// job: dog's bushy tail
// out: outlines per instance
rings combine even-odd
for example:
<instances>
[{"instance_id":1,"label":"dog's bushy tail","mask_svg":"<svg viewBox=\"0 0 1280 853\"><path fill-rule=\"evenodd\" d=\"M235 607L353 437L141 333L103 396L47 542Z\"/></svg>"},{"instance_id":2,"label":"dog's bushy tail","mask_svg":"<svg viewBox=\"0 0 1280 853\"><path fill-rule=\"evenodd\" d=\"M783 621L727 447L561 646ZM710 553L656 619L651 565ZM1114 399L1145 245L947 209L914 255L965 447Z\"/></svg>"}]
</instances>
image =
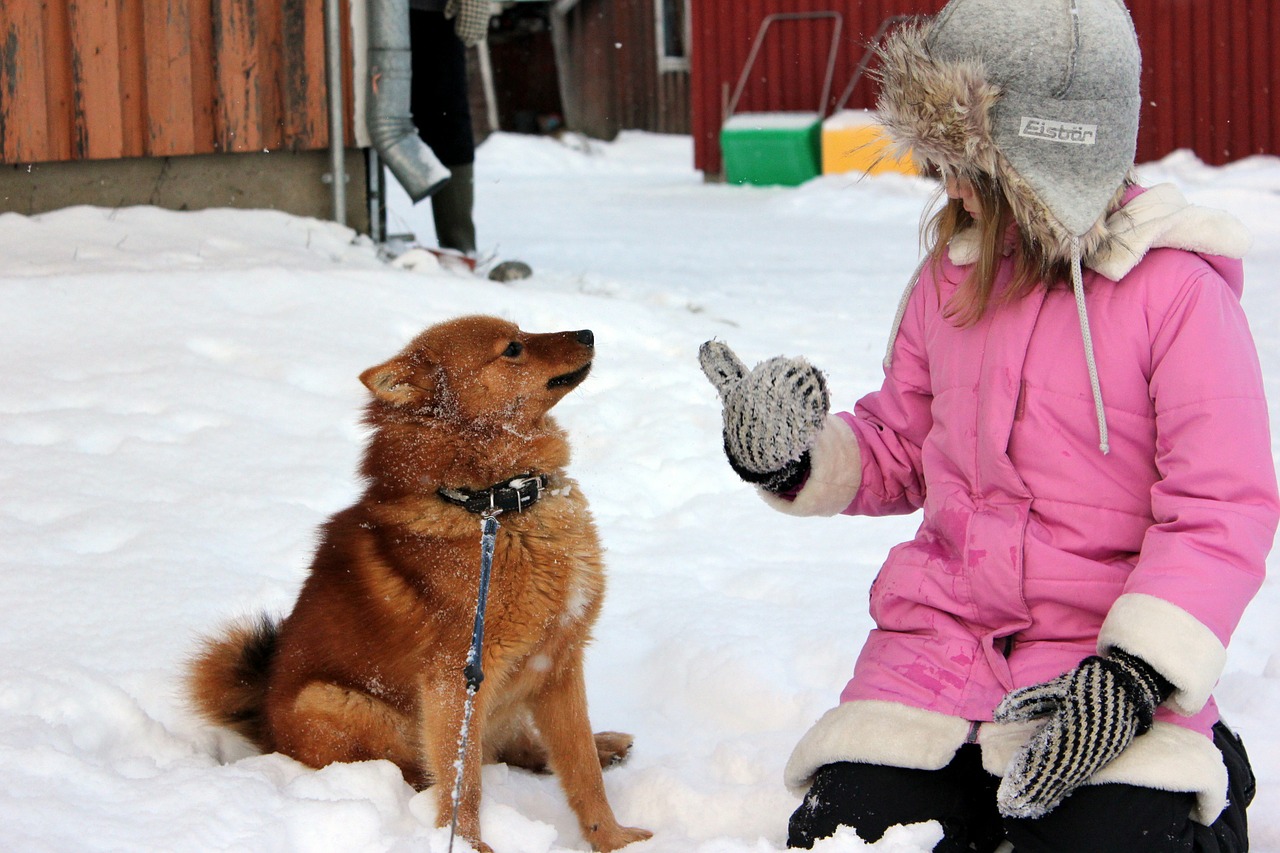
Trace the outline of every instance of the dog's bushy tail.
<instances>
[{"instance_id":1,"label":"dog's bushy tail","mask_svg":"<svg viewBox=\"0 0 1280 853\"><path fill-rule=\"evenodd\" d=\"M232 625L222 636L208 639L190 664L187 687L196 709L207 720L238 732L263 751L270 750L266 729L265 704L269 670L276 650L280 623L270 617L262 616L256 622Z\"/></svg>"}]
</instances>

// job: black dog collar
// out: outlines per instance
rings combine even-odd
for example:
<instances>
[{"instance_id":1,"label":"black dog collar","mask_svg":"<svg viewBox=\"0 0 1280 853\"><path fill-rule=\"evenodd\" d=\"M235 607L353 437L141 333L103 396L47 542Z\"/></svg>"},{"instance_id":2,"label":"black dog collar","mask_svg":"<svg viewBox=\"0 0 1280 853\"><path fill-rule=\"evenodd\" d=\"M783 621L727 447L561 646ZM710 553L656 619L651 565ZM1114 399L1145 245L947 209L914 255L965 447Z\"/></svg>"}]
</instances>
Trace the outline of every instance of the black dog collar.
<instances>
[{"instance_id":1,"label":"black dog collar","mask_svg":"<svg viewBox=\"0 0 1280 853\"><path fill-rule=\"evenodd\" d=\"M536 503L547 487L547 476L540 474L524 474L479 491L460 489L439 488L438 494L448 502L462 507L473 513L516 511L521 512Z\"/></svg>"}]
</instances>

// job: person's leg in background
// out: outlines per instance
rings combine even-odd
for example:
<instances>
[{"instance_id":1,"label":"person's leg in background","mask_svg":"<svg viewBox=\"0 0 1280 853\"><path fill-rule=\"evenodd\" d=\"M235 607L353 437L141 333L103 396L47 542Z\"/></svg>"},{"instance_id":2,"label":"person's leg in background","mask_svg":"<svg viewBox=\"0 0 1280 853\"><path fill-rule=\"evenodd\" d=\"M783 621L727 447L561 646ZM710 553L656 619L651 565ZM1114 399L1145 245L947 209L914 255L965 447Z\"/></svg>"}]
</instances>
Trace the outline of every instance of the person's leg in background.
<instances>
[{"instance_id":1,"label":"person's leg in background","mask_svg":"<svg viewBox=\"0 0 1280 853\"><path fill-rule=\"evenodd\" d=\"M411 8L409 17L412 54L412 84L411 111L420 136L452 174L451 181L430 197L438 245L472 255L476 252L476 236L473 218L475 145L469 99L466 64L466 48L456 34L453 23L439 11L422 11Z\"/></svg>"}]
</instances>

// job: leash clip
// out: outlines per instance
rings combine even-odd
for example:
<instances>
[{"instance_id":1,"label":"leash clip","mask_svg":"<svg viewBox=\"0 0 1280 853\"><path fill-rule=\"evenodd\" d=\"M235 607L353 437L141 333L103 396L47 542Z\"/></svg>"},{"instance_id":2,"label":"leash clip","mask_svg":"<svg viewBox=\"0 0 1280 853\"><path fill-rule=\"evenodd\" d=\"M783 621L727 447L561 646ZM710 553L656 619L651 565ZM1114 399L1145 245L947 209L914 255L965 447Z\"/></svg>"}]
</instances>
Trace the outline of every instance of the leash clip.
<instances>
[{"instance_id":1,"label":"leash clip","mask_svg":"<svg viewBox=\"0 0 1280 853\"><path fill-rule=\"evenodd\" d=\"M488 491L489 503L489 507L480 512L482 519L486 519L495 518L504 511L496 505L496 490L492 489Z\"/></svg>"}]
</instances>

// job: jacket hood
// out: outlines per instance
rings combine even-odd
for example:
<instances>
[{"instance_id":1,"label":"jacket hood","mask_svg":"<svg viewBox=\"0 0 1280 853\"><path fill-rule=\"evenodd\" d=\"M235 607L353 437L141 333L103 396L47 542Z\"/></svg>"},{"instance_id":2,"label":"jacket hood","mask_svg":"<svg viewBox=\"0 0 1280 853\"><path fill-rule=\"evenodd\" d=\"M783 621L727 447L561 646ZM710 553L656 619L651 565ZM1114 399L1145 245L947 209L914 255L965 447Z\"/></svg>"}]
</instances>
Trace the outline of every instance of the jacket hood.
<instances>
[{"instance_id":1,"label":"jacket hood","mask_svg":"<svg viewBox=\"0 0 1280 853\"><path fill-rule=\"evenodd\" d=\"M1088 266L1113 281L1119 281L1153 248L1174 248L1198 253L1218 272L1238 298L1243 292L1242 266L1239 262L1251 247L1251 233L1237 218L1225 211L1191 204L1173 184L1161 184L1146 190L1134 186L1126 196L1124 207L1110 216L1107 222L1113 236L1105 251L1090 259Z\"/></svg>"},{"instance_id":2,"label":"jacket hood","mask_svg":"<svg viewBox=\"0 0 1280 853\"><path fill-rule=\"evenodd\" d=\"M1130 182L1137 135L1140 59L1131 21L1119 0L953 0L934 18L907 23L889 36L879 51L879 117L901 153L962 176L991 176L1009 200L1019 228L1053 260L1068 260L1077 241L1079 254L1088 259L1111 240L1107 214L1118 206Z\"/></svg>"},{"instance_id":3,"label":"jacket hood","mask_svg":"<svg viewBox=\"0 0 1280 853\"><path fill-rule=\"evenodd\" d=\"M1252 240L1249 231L1237 218L1225 211L1190 204L1174 184L1165 183L1146 189L1136 185L1129 186L1123 194L1122 205L1108 216L1103 224L1108 238L1085 262L1086 266L1113 281L1119 281L1135 267L1150 250L1161 248L1175 248L1194 252L1202 256L1224 279L1238 298L1243 292L1243 278L1239 260L1249 250ZM980 250L976 229L969 229L955 236L948 247L948 258L956 265L967 265L976 262Z\"/></svg>"}]
</instances>

